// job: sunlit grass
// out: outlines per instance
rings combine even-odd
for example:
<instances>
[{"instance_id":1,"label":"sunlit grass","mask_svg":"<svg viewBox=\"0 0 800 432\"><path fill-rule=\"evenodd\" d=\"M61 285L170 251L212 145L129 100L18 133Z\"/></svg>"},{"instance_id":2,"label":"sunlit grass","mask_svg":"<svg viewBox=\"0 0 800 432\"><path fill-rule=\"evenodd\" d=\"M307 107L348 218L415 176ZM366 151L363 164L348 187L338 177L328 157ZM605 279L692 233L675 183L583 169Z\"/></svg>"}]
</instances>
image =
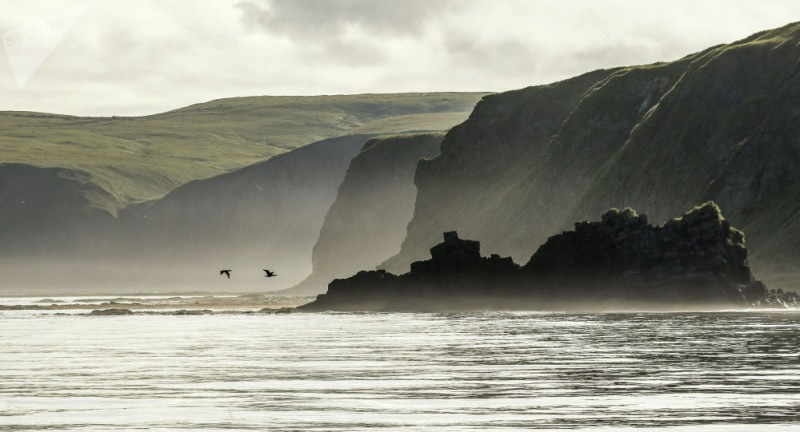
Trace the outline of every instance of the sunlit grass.
<instances>
[{"instance_id":1,"label":"sunlit grass","mask_svg":"<svg viewBox=\"0 0 800 432\"><path fill-rule=\"evenodd\" d=\"M130 203L157 198L179 185L195 179L204 178L239 168L318 140L353 133L389 133L424 130L445 130L466 119L481 93L433 93L429 94L387 94L301 97L253 97L216 100L156 115L140 117L81 117L25 112L0 112L0 162L16 162L42 167L61 167L85 171L89 180L109 192L107 197L93 196L93 205L113 212Z\"/></svg>"}]
</instances>

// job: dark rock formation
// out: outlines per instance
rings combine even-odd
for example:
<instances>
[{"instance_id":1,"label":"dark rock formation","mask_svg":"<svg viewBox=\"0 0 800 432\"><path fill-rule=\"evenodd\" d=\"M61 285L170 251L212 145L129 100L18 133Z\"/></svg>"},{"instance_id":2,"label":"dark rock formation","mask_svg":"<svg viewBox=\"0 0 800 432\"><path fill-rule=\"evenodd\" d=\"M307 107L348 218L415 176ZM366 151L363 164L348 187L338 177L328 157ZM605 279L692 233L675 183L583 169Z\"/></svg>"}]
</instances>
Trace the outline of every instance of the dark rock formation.
<instances>
[{"instance_id":1,"label":"dark rock formation","mask_svg":"<svg viewBox=\"0 0 800 432\"><path fill-rule=\"evenodd\" d=\"M763 284L754 280L748 262L743 233L730 226L712 201L695 208L678 219L671 220L660 226L648 225L646 215L638 215L630 207L622 211L615 209L608 210L599 222L580 222L575 224L575 230L551 237L537 251L522 269L537 286L557 298L561 290L570 290L570 295L604 299L619 298L626 301L661 302L676 304L717 303L752 304L765 300L766 290Z\"/></svg>"},{"instance_id":2,"label":"dark rock formation","mask_svg":"<svg viewBox=\"0 0 800 432\"><path fill-rule=\"evenodd\" d=\"M187 315L209 315L213 314L213 311L208 309L204 309L200 310L196 309L182 309L170 313L173 315L180 315L178 316Z\"/></svg>"},{"instance_id":3,"label":"dark rock formation","mask_svg":"<svg viewBox=\"0 0 800 432\"><path fill-rule=\"evenodd\" d=\"M274 308L266 307L256 311L257 313L274 314L289 314L294 312L294 308L286 307L278 308Z\"/></svg>"},{"instance_id":4,"label":"dark rock formation","mask_svg":"<svg viewBox=\"0 0 800 432\"><path fill-rule=\"evenodd\" d=\"M444 241L430 249L431 259L412 263L410 272L399 276L383 271L363 271L348 279L333 280L326 294L318 296L315 302L301 306L301 310L424 310L505 309L582 309L642 307L653 308L692 308L714 306L737 306L797 303L797 296L767 291L763 283L755 280L748 264L743 233L730 226L714 202L708 202L675 219L659 226L650 226L645 215L639 215L632 209L606 211L599 222L578 222L574 230L550 237L521 269L510 259L492 255L488 258L480 256L480 244L476 241L458 239L456 232L445 232Z\"/></svg>"},{"instance_id":5,"label":"dark rock formation","mask_svg":"<svg viewBox=\"0 0 800 432\"><path fill-rule=\"evenodd\" d=\"M91 311L88 315L97 316L113 316L126 315L130 315L135 314L131 310L127 309L115 308L109 309L100 309Z\"/></svg>"},{"instance_id":6,"label":"dark rock formation","mask_svg":"<svg viewBox=\"0 0 800 432\"><path fill-rule=\"evenodd\" d=\"M443 242L431 248L431 260L414 262L411 266L411 272L400 276L389 273L384 270L362 271L349 279L337 279L330 283L326 294L319 295L316 301L298 308L304 310L417 310L487 309L487 303L500 310L507 307L505 296L497 295L511 290L518 285L520 273L519 268L511 259L492 254L489 258L480 256L480 244L476 241L459 239L456 232L445 232Z\"/></svg>"}]
</instances>

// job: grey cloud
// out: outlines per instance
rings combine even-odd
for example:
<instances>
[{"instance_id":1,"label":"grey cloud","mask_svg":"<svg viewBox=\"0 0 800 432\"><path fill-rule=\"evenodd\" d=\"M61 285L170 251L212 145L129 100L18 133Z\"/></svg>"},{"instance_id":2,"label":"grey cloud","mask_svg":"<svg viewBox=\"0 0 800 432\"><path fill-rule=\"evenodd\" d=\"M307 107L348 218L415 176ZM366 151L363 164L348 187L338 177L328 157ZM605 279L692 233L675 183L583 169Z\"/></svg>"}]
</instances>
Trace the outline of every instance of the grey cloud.
<instances>
[{"instance_id":1,"label":"grey cloud","mask_svg":"<svg viewBox=\"0 0 800 432\"><path fill-rule=\"evenodd\" d=\"M327 1L308 0L242 0L237 5L241 12L244 22L250 27L271 33L287 35L296 38L310 39L322 37L338 36L350 26L357 26L375 35L412 35L421 30L429 19L453 10L464 4L464 0L334 0Z\"/></svg>"},{"instance_id":2,"label":"grey cloud","mask_svg":"<svg viewBox=\"0 0 800 432\"><path fill-rule=\"evenodd\" d=\"M386 60L386 56L384 52L378 44L368 41L344 41L337 39L327 40L324 45L316 44L309 44L304 47L305 49L297 54L297 58L305 64L315 65L324 64L332 65L341 64L355 67L362 66L369 66L381 64Z\"/></svg>"},{"instance_id":3,"label":"grey cloud","mask_svg":"<svg viewBox=\"0 0 800 432\"><path fill-rule=\"evenodd\" d=\"M498 73L532 73L538 66L537 58L530 45L516 39L508 38L490 41L478 41L466 35L451 35L444 40L444 46L449 60L456 65L465 67L490 69Z\"/></svg>"},{"instance_id":4,"label":"grey cloud","mask_svg":"<svg viewBox=\"0 0 800 432\"><path fill-rule=\"evenodd\" d=\"M453 8L457 9L465 0L331 0L327 1L309 0L241 0L236 6L241 14L241 18L247 28L274 35L285 36L295 43L297 59L304 63L315 64L347 65L352 67L381 65L388 60L382 45L389 39L421 36L424 27L437 17L452 12ZM348 37L348 31L354 28L359 30L358 38Z\"/></svg>"},{"instance_id":5,"label":"grey cloud","mask_svg":"<svg viewBox=\"0 0 800 432\"><path fill-rule=\"evenodd\" d=\"M781 26L800 17L800 2L794 0L739 2L737 7L721 8L714 2L671 3L622 0L612 2L523 0L211 0L141 0L121 6L119 1L96 1L25 85L19 89L7 57L0 59L0 92L3 96L1 108L95 115L150 114L209 99L260 94L316 94L448 90L499 91L560 80L596 68L674 59L714 44L734 41L759 30ZM69 0L15 0L0 17L0 31L8 31L81 1ZM710 26L707 16L718 17ZM0 43L0 57L6 55Z\"/></svg>"}]
</instances>

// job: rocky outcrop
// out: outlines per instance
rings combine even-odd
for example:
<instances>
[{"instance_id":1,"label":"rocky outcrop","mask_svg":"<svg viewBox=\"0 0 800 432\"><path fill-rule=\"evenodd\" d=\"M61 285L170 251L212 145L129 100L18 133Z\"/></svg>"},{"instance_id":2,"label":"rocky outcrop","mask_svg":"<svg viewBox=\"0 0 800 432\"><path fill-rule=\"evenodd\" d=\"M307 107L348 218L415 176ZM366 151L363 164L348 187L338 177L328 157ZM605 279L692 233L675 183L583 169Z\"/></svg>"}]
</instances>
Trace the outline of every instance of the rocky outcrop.
<instances>
[{"instance_id":1,"label":"rocky outcrop","mask_svg":"<svg viewBox=\"0 0 800 432\"><path fill-rule=\"evenodd\" d=\"M451 228L470 238L479 238L487 248L521 261L552 233L568 229L572 221L590 219L610 207L634 207L660 221L710 199L720 204L732 222L749 233L751 256L760 267L782 263L790 270L800 257L800 126L794 108L800 95L800 69L796 66L800 51L800 23L761 33L728 45L717 46L673 62L600 71L563 81L484 97L467 121L451 130L443 140L441 156L419 164L415 180L418 190L416 209L400 253L380 267L396 273L408 271L411 262L424 258L429 238ZM768 281L774 280L774 272L763 272Z\"/></svg>"},{"instance_id":2,"label":"rocky outcrop","mask_svg":"<svg viewBox=\"0 0 800 432\"><path fill-rule=\"evenodd\" d=\"M128 309L114 308L109 309L97 309L90 312L89 315L94 316L113 316L132 315L135 313Z\"/></svg>"},{"instance_id":3,"label":"rocky outcrop","mask_svg":"<svg viewBox=\"0 0 800 432\"><path fill-rule=\"evenodd\" d=\"M399 251L406 232L405 228L412 217L416 195L413 179L417 161L438 155L443 133L394 136L377 138L368 141L352 161L338 190L335 201L328 211L312 253L312 274L296 286L281 293L293 295L314 295L324 292L328 283L334 279L350 276L360 269L373 268Z\"/></svg>"},{"instance_id":4,"label":"rocky outcrop","mask_svg":"<svg viewBox=\"0 0 800 432\"><path fill-rule=\"evenodd\" d=\"M764 284L754 280L748 261L743 232L731 227L729 222L723 218L716 204L709 202L695 208L680 218L671 220L660 226L649 226L646 215L639 215L629 207L624 210L611 209L604 214L599 222L576 222L574 230L551 237L536 252L522 270L537 287L556 297L564 290L585 299L618 299L628 302L662 302L675 305L705 303L746 305L765 301L767 292Z\"/></svg>"},{"instance_id":5,"label":"rocky outcrop","mask_svg":"<svg viewBox=\"0 0 800 432\"><path fill-rule=\"evenodd\" d=\"M329 284L327 293L319 295L314 302L297 308L310 311L319 310L376 310L380 311L399 310L416 311L502 309L510 308L509 296L520 281L519 266L510 259L496 255L481 257L479 242L459 239L456 232L446 232L443 242L430 249L432 260L414 262L409 273L398 276L384 270L362 271L347 279L337 279Z\"/></svg>"},{"instance_id":6,"label":"rocky outcrop","mask_svg":"<svg viewBox=\"0 0 800 432\"><path fill-rule=\"evenodd\" d=\"M639 215L632 209L608 210L598 222L576 222L574 230L550 237L521 269L510 259L497 256L481 257L479 242L459 239L455 232L445 232L444 241L430 249L431 259L412 263L410 272L397 276L384 270L359 272L354 277L332 281L327 293L319 296L315 302L302 306L300 310L417 310L421 311L511 309L692 308L715 306L741 306L797 303L797 296L768 292L764 284L754 279L748 262L743 233L731 226L714 203L709 202L659 226L649 225L646 215Z\"/></svg>"}]
</instances>

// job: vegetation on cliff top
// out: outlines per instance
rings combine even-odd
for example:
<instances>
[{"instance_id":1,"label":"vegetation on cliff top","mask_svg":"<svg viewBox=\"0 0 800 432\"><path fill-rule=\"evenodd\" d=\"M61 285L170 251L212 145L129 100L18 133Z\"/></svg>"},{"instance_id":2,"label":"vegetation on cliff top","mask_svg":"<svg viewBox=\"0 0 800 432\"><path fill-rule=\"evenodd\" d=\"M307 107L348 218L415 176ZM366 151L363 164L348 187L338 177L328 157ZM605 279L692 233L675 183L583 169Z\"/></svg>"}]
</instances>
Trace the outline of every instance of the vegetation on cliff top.
<instances>
[{"instance_id":1,"label":"vegetation on cliff top","mask_svg":"<svg viewBox=\"0 0 800 432\"><path fill-rule=\"evenodd\" d=\"M196 179L210 177L255 163L284 152L319 140L348 134L387 133L423 130L445 130L465 119L482 93L420 93L416 94L376 94L302 97L282 96L220 99L154 115L138 117L87 117L25 112L0 112L0 151L3 163L21 163L39 167L61 167L83 173L85 181L96 184L108 193L89 197L93 206L107 210L112 213L128 204L160 197L177 186Z\"/></svg>"},{"instance_id":2,"label":"vegetation on cliff top","mask_svg":"<svg viewBox=\"0 0 800 432\"><path fill-rule=\"evenodd\" d=\"M466 121L452 129L444 139L441 156L420 164L416 178L419 193L415 212L400 254L383 264L390 271L403 271L412 262L425 256L424 241L445 230L456 229L469 238L480 238L488 248L520 259L549 236L568 227L569 221L587 219L609 207L637 207L658 222L686 208L708 200L716 200L732 222L749 233L751 250L757 265L778 265L788 268L800 255L800 151L800 114L796 101L800 99L800 22L780 28L762 32L740 41L710 48L673 62L598 71L553 84L486 96Z\"/></svg>"}]
</instances>

